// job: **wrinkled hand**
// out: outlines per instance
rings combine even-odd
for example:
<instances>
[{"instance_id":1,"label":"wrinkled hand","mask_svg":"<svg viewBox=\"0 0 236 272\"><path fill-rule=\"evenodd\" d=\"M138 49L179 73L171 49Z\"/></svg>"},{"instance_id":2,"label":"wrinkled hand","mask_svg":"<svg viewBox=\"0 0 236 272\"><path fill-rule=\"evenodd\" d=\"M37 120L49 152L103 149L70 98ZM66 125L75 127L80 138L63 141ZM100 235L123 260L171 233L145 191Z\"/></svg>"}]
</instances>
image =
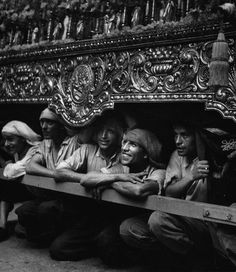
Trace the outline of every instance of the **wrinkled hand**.
<instances>
[{"instance_id":1,"label":"wrinkled hand","mask_svg":"<svg viewBox=\"0 0 236 272\"><path fill-rule=\"evenodd\" d=\"M143 183L144 181L144 179L143 179L147 174L148 173L144 171L142 172L137 173L121 174L119 176L119 181L126 182L130 182L134 184L139 183Z\"/></svg>"},{"instance_id":2,"label":"wrinkled hand","mask_svg":"<svg viewBox=\"0 0 236 272\"><path fill-rule=\"evenodd\" d=\"M193 166L192 171L193 180L196 180L202 178L206 178L208 176L209 172L209 165L208 161L204 160L196 162Z\"/></svg>"}]
</instances>

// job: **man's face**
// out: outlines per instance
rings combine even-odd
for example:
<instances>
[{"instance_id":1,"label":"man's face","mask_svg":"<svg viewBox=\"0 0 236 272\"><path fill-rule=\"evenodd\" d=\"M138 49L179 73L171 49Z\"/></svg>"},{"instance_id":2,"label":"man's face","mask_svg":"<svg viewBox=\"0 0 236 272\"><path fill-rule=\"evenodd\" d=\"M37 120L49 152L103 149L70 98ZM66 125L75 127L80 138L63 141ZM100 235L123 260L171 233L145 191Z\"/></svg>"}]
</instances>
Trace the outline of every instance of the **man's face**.
<instances>
[{"instance_id":1,"label":"man's face","mask_svg":"<svg viewBox=\"0 0 236 272\"><path fill-rule=\"evenodd\" d=\"M41 119L40 122L44 139L57 139L58 135L59 136L61 129L61 125L57 122L53 121L49 119Z\"/></svg>"},{"instance_id":2,"label":"man's face","mask_svg":"<svg viewBox=\"0 0 236 272\"><path fill-rule=\"evenodd\" d=\"M101 150L108 150L113 147L118 145L118 137L116 129L110 124L106 124L100 128L98 134L97 138L98 144Z\"/></svg>"},{"instance_id":3,"label":"man's face","mask_svg":"<svg viewBox=\"0 0 236 272\"><path fill-rule=\"evenodd\" d=\"M188 129L183 126L175 126L174 128L175 136L175 140L177 151L179 156L183 156L190 157L195 156L196 153L195 138L193 131L192 131Z\"/></svg>"},{"instance_id":4,"label":"man's face","mask_svg":"<svg viewBox=\"0 0 236 272\"><path fill-rule=\"evenodd\" d=\"M4 143L5 148L7 152L11 155L17 154L21 154L25 148L26 142L22 137L15 135L8 133L10 134L5 134L3 135Z\"/></svg>"},{"instance_id":5,"label":"man's face","mask_svg":"<svg viewBox=\"0 0 236 272\"><path fill-rule=\"evenodd\" d=\"M124 138L122 142L121 153L121 162L123 165L132 166L137 166L143 163L146 157L147 157L146 153L142 147L138 144L133 141L128 140Z\"/></svg>"}]
</instances>

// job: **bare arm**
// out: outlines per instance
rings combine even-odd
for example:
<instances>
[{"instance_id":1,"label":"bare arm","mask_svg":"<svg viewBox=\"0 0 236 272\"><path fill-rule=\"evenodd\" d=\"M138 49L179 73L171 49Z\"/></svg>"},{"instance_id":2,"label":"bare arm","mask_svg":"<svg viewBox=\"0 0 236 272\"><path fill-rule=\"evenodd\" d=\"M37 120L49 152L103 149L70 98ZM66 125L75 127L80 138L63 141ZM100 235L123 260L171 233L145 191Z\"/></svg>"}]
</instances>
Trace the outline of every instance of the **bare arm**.
<instances>
[{"instance_id":1,"label":"bare arm","mask_svg":"<svg viewBox=\"0 0 236 272\"><path fill-rule=\"evenodd\" d=\"M110 174L106 173L106 174L99 172L90 172L83 176L81 180L80 181L81 185L85 186L86 187L96 187L101 186L108 185L112 183L117 181L124 182L128 182L133 183L142 182L142 181L141 177L146 173L142 172L133 174L122 174L124 173L116 174Z\"/></svg>"},{"instance_id":2,"label":"bare arm","mask_svg":"<svg viewBox=\"0 0 236 272\"><path fill-rule=\"evenodd\" d=\"M112 188L113 188L118 192L129 197L135 198L139 198L138 199L147 197L148 195L157 194L158 194L159 190L159 184L155 181L150 181L147 183L142 184L140 183L135 184L128 182L127 183L121 182L116 182L112 184Z\"/></svg>"},{"instance_id":3,"label":"bare arm","mask_svg":"<svg viewBox=\"0 0 236 272\"><path fill-rule=\"evenodd\" d=\"M46 168L44 165L43 167L40 156L41 155L35 154L32 158L30 162L26 167L26 173L39 176L54 177L54 170Z\"/></svg>"},{"instance_id":4,"label":"bare arm","mask_svg":"<svg viewBox=\"0 0 236 272\"><path fill-rule=\"evenodd\" d=\"M191 170L191 174L173 183L170 183L166 188L165 192L166 196L177 198L181 198L185 197L188 190L194 181L198 179L205 178L208 176L209 172L209 166L208 161L199 161L195 164L194 164L192 169Z\"/></svg>"},{"instance_id":5,"label":"bare arm","mask_svg":"<svg viewBox=\"0 0 236 272\"><path fill-rule=\"evenodd\" d=\"M69 182L80 183L81 179L85 176L85 174L76 172L74 170L66 168L62 168L60 169L56 169L54 172L54 178L56 182Z\"/></svg>"}]
</instances>

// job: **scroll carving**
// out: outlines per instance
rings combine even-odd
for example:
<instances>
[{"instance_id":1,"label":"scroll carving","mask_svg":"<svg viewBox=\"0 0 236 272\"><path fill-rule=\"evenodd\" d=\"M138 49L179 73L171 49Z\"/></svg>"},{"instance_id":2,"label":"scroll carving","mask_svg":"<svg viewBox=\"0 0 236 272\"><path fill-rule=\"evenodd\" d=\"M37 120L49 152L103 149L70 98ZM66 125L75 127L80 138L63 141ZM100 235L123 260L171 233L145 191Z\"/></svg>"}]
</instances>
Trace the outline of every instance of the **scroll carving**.
<instances>
[{"instance_id":1,"label":"scroll carving","mask_svg":"<svg viewBox=\"0 0 236 272\"><path fill-rule=\"evenodd\" d=\"M195 41L172 43L142 47L122 48L117 47L116 50L104 50L96 53L95 49L89 53L76 55L72 49L71 54L59 57L32 59L27 62L6 63L0 66L0 102L32 102L36 103L43 102L50 102L50 106L63 116L66 122L74 126L83 126L92 120L94 116L101 114L103 110L114 107L114 103L123 102L141 102L188 101L204 102L207 109L213 109L217 110L227 117L236 119L236 68L234 63L235 53L235 40L231 37L228 41L230 46L230 64L229 87L217 89L208 87L209 72L208 68L211 55L212 41Z\"/></svg>"},{"instance_id":2,"label":"scroll carving","mask_svg":"<svg viewBox=\"0 0 236 272\"><path fill-rule=\"evenodd\" d=\"M94 116L101 113L104 109L113 107L115 102L125 102L182 101L190 99L196 101L212 99L213 93L209 91L207 84L209 75L208 74L207 50L203 53L204 43L181 44L140 49L130 51L116 52L111 52L96 56L92 56L84 63L78 63L68 80L67 86L62 86L58 87L50 105L69 123L76 126L84 125Z\"/></svg>"}]
</instances>

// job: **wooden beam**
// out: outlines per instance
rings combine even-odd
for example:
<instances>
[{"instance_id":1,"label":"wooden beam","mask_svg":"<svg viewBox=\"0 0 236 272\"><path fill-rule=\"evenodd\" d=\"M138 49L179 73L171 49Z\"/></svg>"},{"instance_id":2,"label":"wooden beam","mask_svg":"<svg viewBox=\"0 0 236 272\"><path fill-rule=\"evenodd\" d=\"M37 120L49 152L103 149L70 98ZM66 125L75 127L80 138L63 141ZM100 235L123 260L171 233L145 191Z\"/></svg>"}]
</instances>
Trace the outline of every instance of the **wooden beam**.
<instances>
[{"instance_id":1,"label":"wooden beam","mask_svg":"<svg viewBox=\"0 0 236 272\"><path fill-rule=\"evenodd\" d=\"M232 225L236 225L236 210L235 208L216 205L198 202L184 200L166 197L154 196L150 196L143 200L139 200L131 199L120 194L112 189L106 189L102 194L102 198L101 200L115 203L123 205L133 206L147 209L152 210L158 210L169 213L184 216L200 219L207 221L227 224ZM79 195L79 196L92 198L92 194L82 186L78 183L62 182L64 183L57 183L51 178L29 175L23 177L22 183L27 185L46 189L65 193L73 195Z\"/></svg>"},{"instance_id":2,"label":"wooden beam","mask_svg":"<svg viewBox=\"0 0 236 272\"><path fill-rule=\"evenodd\" d=\"M73 195L92 198L92 194L81 185L78 183L66 182L56 183L53 178L49 178L45 177L29 175L25 175L22 181L22 183L27 185L54 191L61 192ZM151 196L145 199L141 200L130 199L130 198L123 196L112 189L106 189L102 194L102 200L129 206L133 206L152 210L155 206L156 200L156 196Z\"/></svg>"}]
</instances>

